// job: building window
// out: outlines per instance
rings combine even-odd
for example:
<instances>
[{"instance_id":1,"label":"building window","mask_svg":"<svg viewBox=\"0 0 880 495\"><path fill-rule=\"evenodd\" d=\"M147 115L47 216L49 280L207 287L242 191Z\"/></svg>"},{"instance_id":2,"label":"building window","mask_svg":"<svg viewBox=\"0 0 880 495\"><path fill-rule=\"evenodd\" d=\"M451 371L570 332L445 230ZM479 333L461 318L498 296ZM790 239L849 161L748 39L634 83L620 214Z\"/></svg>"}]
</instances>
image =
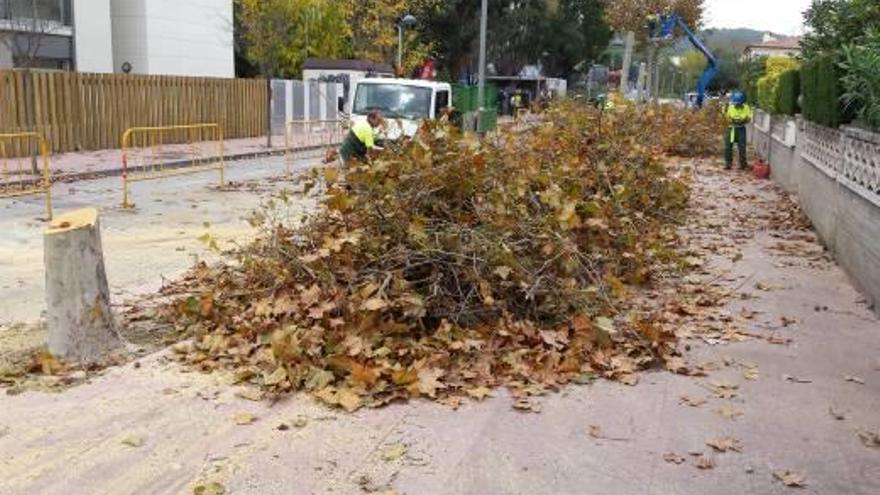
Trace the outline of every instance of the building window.
<instances>
[{"instance_id":1,"label":"building window","mask_svg":"<svg viewBox=\"0 0 880 495\"><path fill-rule=\"evenodd\" d=\"M71 0L0 0L0 19L7 20L33 20L48 21L68 26L72 25L72 17Z\"/></svg>"}]
</instances>

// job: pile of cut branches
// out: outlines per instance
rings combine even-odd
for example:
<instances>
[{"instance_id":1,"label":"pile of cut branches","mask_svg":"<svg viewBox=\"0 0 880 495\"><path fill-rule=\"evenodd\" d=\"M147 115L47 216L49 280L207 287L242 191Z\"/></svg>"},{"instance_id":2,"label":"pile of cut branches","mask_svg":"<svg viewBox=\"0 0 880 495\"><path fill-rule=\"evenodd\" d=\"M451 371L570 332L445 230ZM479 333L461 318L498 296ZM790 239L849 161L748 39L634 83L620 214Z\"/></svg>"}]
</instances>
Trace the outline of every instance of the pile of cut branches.
<instances>
[{"instance_id":1,"label":"pile of cut branches","mask_svg":"<svg viewBox=\"0 0 880 495\"><path fill-rule=\"evenodd\" d=\"M289 197L274 198L252 221L264 230L256 242L235 252L233 261L217 266L198 265L174 290L187 292L164 310L165 318L187 331L192 341L174 347L179 360L204 371L231 370L239 382L257 385L270 394L306 389L325 402L351 410L422 396L455 403L462 397L484 398L492 387L507 385L518 399L599 375L634 384L636 371L674 354L674 337L633 312L628 318L619 308L630 286L646 285L662 274L681 270L674 230L688 198L687 185L668 175L656 146L644 139L655 127L647 118L629 118L626 110L606 116L586 107L549 110L543 123L524 132L477 140L442 124L428 125L398 154L388 154L341 177L335 168L317 170L306 185L307 194L322 194L323 208L298 228L278 214Z\"/></svg>"},{"instance_id":2,"label":"pile of cut branches","mask_svg":"<svg viewBox=\"0 0 880 495\"><path fill-rule=\"evenodd\" d=\"M725 120L720 106L710 101L705 108L687 111L675 108L669 105L657 105L649 107L640 117L654 123L657 130L653 135L664 152L671 155L689 157L698 157L717 156L721 153L724 136Z\"/></svg>"}]
</instances>

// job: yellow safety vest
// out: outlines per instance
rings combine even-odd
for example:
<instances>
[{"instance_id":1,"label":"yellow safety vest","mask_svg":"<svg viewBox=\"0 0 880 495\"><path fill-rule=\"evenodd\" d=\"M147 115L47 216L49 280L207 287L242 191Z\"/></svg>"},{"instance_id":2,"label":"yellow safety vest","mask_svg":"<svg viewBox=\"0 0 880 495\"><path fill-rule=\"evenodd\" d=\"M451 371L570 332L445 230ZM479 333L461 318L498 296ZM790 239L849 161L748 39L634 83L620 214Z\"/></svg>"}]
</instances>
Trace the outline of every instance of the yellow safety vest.
<instances>
[{"instance_id":1,"label":"yellow safety vest","mask_svg":"<svg viewBox=\"0 0 880 495\"><path fill-rule=\"evenodd\" d=\"M375 147L374 141L375 135L373 127L367 121L360 121L353 126L351 130L358 139L364 144L367 149L371 149Z\"/></svg>"},{"instance_id":2,"label":"yellow safety vest","mask_svg":"<svg viewBox=\"0 0 880 495\"><path fill-rule=\"evenodd\" d=\"M735 105L729 105L727 111L727 119L732 124L740 125L748 122L752 120L753 114L752 108L749 105L745 104L739 107Z\"/></svg>"}]
</instances>

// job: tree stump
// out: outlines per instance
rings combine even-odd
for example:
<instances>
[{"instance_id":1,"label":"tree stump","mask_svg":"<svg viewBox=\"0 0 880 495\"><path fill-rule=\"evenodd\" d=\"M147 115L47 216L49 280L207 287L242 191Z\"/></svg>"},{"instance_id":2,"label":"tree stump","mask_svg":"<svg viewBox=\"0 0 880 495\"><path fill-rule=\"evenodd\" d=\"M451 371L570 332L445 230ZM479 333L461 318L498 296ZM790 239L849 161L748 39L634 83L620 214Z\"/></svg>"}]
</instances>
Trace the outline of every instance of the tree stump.
<instances>
[{"instance_id":1,"label":"tree stump","mask_svg":"<svg viewBox=\"0 0 880 495\"><path fill-rule=\"evenodd\" d=\"M44 254L49 352L64 359L80 362L95 362L119 344L110 307L109 289L104 265L97 209L88 208L71 212L61 216L52 222L44 234Z\"/></svg>"}]
</instances>

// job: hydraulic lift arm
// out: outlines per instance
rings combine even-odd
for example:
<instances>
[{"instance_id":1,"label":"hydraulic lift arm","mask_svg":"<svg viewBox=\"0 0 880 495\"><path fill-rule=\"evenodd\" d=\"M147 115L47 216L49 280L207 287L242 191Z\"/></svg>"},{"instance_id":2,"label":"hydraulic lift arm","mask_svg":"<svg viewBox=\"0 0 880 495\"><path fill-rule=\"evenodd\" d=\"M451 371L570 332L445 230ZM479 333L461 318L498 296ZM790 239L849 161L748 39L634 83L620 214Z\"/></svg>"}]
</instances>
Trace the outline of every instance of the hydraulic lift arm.
<instances>
[{"instance_id":1,"label":"hydraulic lift arm","mask_svg":"<svg viewBox=\"0 0 880 495\"><path fill-rule=\"evenodd\" d=\"M671 40L674 36L675 27L679 27L683 30L694 47L706 57L708 63L707 67L699 79L697 89L697 106L702 107L705 100L707 90L709 85L718 73L718 59L689 27L679 15L675 14L663 15L659 17L659 26L652 22L652 38L663 40ZM659 27L659 33L655 32Z\"/></svg>"}]
</instances>

